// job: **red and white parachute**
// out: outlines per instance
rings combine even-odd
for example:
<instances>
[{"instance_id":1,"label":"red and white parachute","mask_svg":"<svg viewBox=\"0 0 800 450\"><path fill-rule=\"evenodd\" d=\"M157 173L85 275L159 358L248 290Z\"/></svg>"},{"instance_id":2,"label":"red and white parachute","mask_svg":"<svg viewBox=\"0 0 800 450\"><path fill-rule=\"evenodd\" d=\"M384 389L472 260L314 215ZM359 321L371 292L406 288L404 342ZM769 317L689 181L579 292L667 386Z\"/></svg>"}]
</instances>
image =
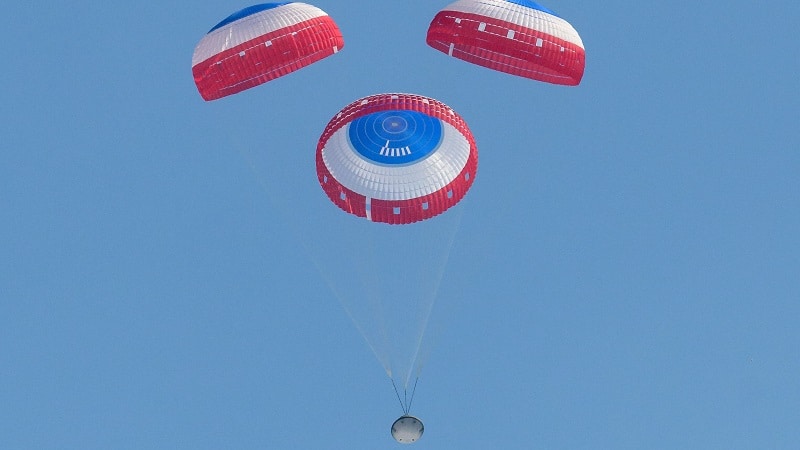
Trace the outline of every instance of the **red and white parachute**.
<instances>
[{"instance_id":1,"label":"red and white parachute","mask_svg":"<svg viewBox=\"0 0 800 450\"><path fill-rule=\"evenodd\" d=\"M571 24L548 9L530 0L459 0L442 9L433 19L427 33L427 44L435 49L462 60L499 71L531 79L562 85L578 85L582 78L585 66L585 51L581 38Z\"/></svg>"},{"instance_id":2,"label":"red and white parachute","mask_svg":"<svg viewBox=\"0 0 800 450\"><path fill-rule=\"evenodd\" d=\"M453 109L435 99L413 94L386 93L369 96L352 102L333 116L317 143L316 162L318 181L330 201L346 213L368 220L351 220L344 214L335 214L322 222L308 220L307 214L302 214L308 230L302 234L316 241L307 248L318 253L317 266L354 324L390 378L404 414L392 427L392 435L398 442L411 443L419 439L423 430L421 421L409 415L417 382L430 350L429 332L435 327L431 316L450 251L462 216L461 211L447 211L463 199L475 180L478 158L476 143L466 123Z\"/></svg>"},{"instance_id":3,"label":"red and white parachute","mask_svg":"<svg viewBox=\"0 0 800 450\"><path fill-rule=\"evenodd\" d=\"M434 99L412 94L378 94L358 100L345 107L329 122L318 143L316 161L319 182L331 201L344 211L372 221L394 224L407 224L427 219L440 214L460 201L472 185L477 171L477 148L473 137L464 120L448 106Z\"/></svg>"},{"instance_id":4,"label":"red and white parachute","mask_svg":"<svg viewBox=\"0 0 800 450\"><path fill-rule=\"evenodd\" d=\"M234 94L290 73L338 52L344 45L342 34L333 19L318 7L298 2L281 2L255 5L234 13L212 28L201 40L196 47L192 59L192 70L196 86L202 97L208 101Z\"/></svg>"}]
</instances>

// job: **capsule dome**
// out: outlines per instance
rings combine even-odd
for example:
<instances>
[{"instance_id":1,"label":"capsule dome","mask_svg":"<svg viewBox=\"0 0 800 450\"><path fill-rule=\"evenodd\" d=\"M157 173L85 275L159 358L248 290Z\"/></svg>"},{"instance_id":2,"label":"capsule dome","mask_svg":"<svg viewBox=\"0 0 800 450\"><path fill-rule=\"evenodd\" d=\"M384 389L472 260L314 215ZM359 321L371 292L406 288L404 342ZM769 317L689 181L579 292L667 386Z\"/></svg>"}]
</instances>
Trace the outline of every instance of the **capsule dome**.
<instances>
[{"instance_id":1,"label":"capsule dome","mask_svg":"<svg viewBox=\"0 0 800 450\"><path fill-rule=\"evenodd\" d=\"M418 418L408 415L404 415L396 420L393 424L391 430L392 436L398 443L405 444L412 444L420 439L424 432L424 427L422 423Z\"/></svg>"}]
</instances>

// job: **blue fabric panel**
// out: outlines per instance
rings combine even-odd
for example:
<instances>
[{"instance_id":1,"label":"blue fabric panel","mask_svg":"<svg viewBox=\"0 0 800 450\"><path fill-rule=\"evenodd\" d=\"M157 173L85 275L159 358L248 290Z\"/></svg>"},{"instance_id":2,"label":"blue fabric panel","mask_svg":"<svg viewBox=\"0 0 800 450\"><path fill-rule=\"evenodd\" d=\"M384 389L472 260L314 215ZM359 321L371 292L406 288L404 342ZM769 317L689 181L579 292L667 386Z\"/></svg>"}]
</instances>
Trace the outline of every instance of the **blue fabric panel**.
<instances>
[{"instance_id":1,"label":"blue fabric panel","mask_svg":"<svg viewBox=\"0 0 800 450\"><path fill-rule=\"evenodd\" d=\"M281 2L277 3L269 3L254 5L243 9L233 14L232 14L212 28L209 32L210 33L217 29L235 21L253 14L288 4L294 2Z\"/></svg>"},{"instance_id":2,"label":"blue fabric panel","mask_svg":"<svg viewBox=\"0 0 800 450\"><path fill-rule=\"evenodd\" d=\"M443 136L442 124L439 119L420 112L405 110L387 110L363 116L353 121L349 126L348 135L350 143L353 149L366 159L374 163L389 165L405 165L414 163L423 159L435 151L439 146Z\"/></svg>"}]
</instances>

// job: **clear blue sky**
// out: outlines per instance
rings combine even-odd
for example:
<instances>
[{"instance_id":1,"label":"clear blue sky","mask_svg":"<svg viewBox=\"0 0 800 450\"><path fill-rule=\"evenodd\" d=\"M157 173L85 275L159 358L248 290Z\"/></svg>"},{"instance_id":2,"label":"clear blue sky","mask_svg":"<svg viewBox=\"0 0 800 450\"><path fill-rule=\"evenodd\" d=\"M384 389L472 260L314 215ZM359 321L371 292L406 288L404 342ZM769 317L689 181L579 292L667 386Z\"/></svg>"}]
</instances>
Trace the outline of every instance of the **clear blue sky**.
<instances>
[{"instance_id":1,"label":"clear blue sky","mask_svg":"<svg viewBox=\"0 0 800 450\"><path fill-rule=\"evenodd\" d=\"M194 45L213 24L245 5L234 1L100 2L78 1L41 4L14 2L5 5L5 36L0 42L0 421L0 449L396 449L387 429L401 411L385 374L315 266L313 228L342 218L317 185L312 160L317 139L333 113L357 98L380 92L410 92L437 98L461 113L475 134L481 156L477 180L464 201L461 221L440 288L436 341L421 378L413 410L427 425L418 449L800 449L800 85L800 50L795 34L800 7L794 2L544 2L577 28L587 48L587 71L579 88L552 86L493 72L449 58L425 46L426 25L446 1L316 1L340 24L346 43L343 52L306 69L231 98L206 104L196 92L189 69Z\"/></svg>"}]
</instances>

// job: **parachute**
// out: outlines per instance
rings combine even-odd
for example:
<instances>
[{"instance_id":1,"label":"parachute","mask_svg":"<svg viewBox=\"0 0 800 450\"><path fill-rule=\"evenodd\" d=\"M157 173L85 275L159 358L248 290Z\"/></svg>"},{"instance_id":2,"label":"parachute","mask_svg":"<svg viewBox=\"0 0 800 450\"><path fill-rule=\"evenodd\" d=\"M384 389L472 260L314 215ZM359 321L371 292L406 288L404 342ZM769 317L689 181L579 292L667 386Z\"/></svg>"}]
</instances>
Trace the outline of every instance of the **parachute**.
<instances>
[{"instance_id":1,"label":"parachute","mask_svg":"<svg viewBox=\"0 0 800 450\"><path fill-rule=\"evenodd\" d=\"M495 70L527 78L560 85L578 85L582 78L585 66L585 52L582 40L573 26L550 10L530 0L459 0L442 9L432 20L427 33L427 44L433 48L456 58Z\"/></svg>"},{"instance_id":2,"label":"parachute","mask_svg":"<svg viewBox=\"0 0 800 450\"><path fill-rule=\"evenodd\" d=\"M445 104L431 98L408 94L380 94L358 100L344 108L327 125L318 144L316 161L318 181L331 201L346 212L372 221L393 224L407 224L431 218L443 212L460 201L472 185L477 168L477 150L474 139L464 120Z\"/></svg>"},{"instance_id":3,"label":"parachute","mask_svg":"<svg viewBox=\"0 0 800 450\"><path fill-rule=\"evenodd\" d=\"M200 41L195 49L192 60L192 71L198 91L207 102L240 92L285 75L338 52L344 45L342 34L333 19L317 7L299 2L262 3L245 8L231 15L212 28Z\"/></svg>"},{"instance_id":4,"label":"parachute","mask_svg":"<svg viewBox=\"0 0 800 450\"><path fill-rule=\"evenodd\" d=\"M369 96L355 101L338 112L326 126L318 142L316 157L318 181L331 203L348 214L333 214L303 233L311 251L318 253L317 266L346 312L392 381L404 414L391 430L398 442L414 442L422 435L422 422L408 415L416 388L416 383L429 351L430 333L436 331L431 319L440 284L462 215L463 208L456 208L475 180L478 158L475 140L462 117L442 102L421 95L388 93Z\"/></svg>"}]
</instances>

